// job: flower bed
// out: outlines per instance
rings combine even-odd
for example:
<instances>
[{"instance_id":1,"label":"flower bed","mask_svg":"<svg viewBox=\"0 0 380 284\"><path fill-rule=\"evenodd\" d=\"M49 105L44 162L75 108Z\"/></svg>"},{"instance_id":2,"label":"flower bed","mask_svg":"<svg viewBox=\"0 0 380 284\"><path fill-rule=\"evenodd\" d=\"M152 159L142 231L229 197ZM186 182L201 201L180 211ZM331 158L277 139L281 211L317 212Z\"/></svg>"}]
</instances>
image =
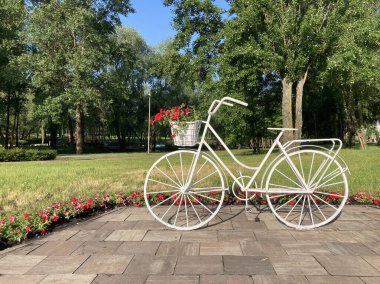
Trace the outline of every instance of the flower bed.
<instances>
[{"instance_id":1,"label":"flower bed","mask_svg":"<svg viewBox=\"0 0 380 284\"><path fill-rule=\"evenodd\" d=\"M70 219L81 216L85 216L96 211L109 209L118 205L127 206L143 207L145 204L143 193L137 192L127 195L120 192L119 194L102 196L98 195L89 198L73 197L68 201L53 204L36 212L26 212L18 216L13 215L7 216L0 214L0 247L5 247L20 242L25 239L35 236L47 234L54 226ZM360 192L349 197L347 204L360 204L380 206L380 197L364 192ZM243 204L244 202L227 193L224 199L225 204ZM267 204L265 194L257 194L250 202L257 204ZM169 195L163 194L148 195L149 199L154 202L159 202L169 197ZM282 197L274 202L284 203L291 199L292 195ZM335 195L332 192L330 196L325 196L324 199L334 204ZM202 203L214 202L209 199L199 198ZM209 196L217 195L220 193L210 191ZM245 198L245 193L240 193L240 198Z\"/></svg>"}]
</instances>

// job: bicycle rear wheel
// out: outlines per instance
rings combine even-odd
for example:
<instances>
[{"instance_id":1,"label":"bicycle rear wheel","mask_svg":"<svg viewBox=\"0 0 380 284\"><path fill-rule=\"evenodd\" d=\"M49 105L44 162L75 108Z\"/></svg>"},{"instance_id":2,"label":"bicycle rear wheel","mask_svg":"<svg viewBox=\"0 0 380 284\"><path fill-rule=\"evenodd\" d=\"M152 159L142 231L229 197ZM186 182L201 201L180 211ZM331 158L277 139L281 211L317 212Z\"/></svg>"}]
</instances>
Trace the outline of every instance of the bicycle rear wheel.
<instances>
[{"instance_id":1,"label":"bicycle rear wheel","mask_svg":"<svg viewBox=\"0 0 380 284\"><path fill-rule=\"evenodd\" d=\"M211 159L204 155L200 156L196 165L194 175L189 189L185 191L185 187L189 178L191 168L195 160L196 152L187 150L180 150L164 155L154 163L148 172L145 180L144 191L144 196L147 207L151 214L161 223L171 228L179 230L191 230L196 229L205 225L215 216L221 207L224 199L225 191L225 186L223 176L221 171Z\"/></svg>"},{"instance_id":2,"label":"bicycle rear wheel","mask_svg":"<svg viewBox=\"0 0 380 284\"><path fill-rule=\"evenodd\" d=\"M304 187L290 166L285 156L278 160L269 172L266 182L266 187L267 191L266 196L269 207L280 221L289 226L299 229L311 229L325 225L337 218L346 202L348 197L348 185L345 173L340 164L331 156L324 152L313 150L301 150L288 154L291 160L304 180L310 190Z\"/></svg>"}]
</instances>

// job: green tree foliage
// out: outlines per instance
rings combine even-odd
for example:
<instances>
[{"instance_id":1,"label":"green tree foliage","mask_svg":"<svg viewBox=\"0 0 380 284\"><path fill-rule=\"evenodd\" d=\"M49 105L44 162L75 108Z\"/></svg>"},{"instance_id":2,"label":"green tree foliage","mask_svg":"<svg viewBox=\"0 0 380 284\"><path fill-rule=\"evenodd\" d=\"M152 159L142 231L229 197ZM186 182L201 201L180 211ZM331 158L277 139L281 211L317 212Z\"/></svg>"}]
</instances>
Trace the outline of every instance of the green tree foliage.
<instances>
[{"instance_id":1,"label":"green tree foliage","mask_svg":"<svg viewBox=\"0 0 380 284\"><path fill-rule=\"evenodd\" d=\"M77 141L76 146L76 151L79 155L83 150L83 117L87 108L99 101L99 94L95 83L99 76L101 67L106 63L106 56L109 46L109 36L114 30L115 25L120 24L119 15L127 15L132 9L128 0L107 0L101 1L89 0L85 1L72 0L54 1L37 3L30 14L30 23L26 32L27 42L34 48L29 60L32 62L34 87L45 97L56 98L65 104L61 108L75 110L76 134Z\"/></svg>"}]
</instances>

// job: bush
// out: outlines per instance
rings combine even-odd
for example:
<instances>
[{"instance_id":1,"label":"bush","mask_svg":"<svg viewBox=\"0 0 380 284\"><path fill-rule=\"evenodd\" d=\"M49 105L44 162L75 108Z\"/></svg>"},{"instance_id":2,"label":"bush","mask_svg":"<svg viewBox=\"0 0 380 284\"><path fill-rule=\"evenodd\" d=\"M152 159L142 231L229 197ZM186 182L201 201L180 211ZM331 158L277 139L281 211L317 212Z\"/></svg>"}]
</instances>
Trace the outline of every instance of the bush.
<instances>
[{"instance_id":1,"label":"bush","mask_svg":"<svg viewBox=\"0 0 380 284\"><path fill-rule=\"evenodd\" d=\"M45 150L47 149L41 150L33 149L13 148L15 149L10 149L8 150L4 149L0 149L0 162L26 161L52 160L56 159L57 151L55 150Z\"/></svg>"}]
</instances>

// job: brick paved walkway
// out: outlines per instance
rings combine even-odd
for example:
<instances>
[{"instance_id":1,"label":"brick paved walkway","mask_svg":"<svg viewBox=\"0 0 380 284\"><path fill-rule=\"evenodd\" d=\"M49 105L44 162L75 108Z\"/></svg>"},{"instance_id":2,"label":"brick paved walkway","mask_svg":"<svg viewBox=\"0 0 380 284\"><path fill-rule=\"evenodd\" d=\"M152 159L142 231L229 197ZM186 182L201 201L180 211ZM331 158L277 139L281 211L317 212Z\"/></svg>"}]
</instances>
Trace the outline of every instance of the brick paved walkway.
<instances>
[{"instance_id":1,"label":"brick paved walkway","mask_svg":"<svg viewBox=\"0 0 380 284\"><path fill-rule=\"evenodd\" d=\"M297 231L281 225L270 212L260 213L256 212L245 213L242 207L224 207L213 221L214 225L196 231L184 232L168 230L152 219L146 209L128 208L121 208L109 213L51 234L46 237L29 241L21 245L0 252L0 283L42 283L76 284L81 283L210 283L342 283L380 283L380 210L366 207L346 206L341 216L336 222L321 229L310 231Z\"/></svg>"}]
</instances>

